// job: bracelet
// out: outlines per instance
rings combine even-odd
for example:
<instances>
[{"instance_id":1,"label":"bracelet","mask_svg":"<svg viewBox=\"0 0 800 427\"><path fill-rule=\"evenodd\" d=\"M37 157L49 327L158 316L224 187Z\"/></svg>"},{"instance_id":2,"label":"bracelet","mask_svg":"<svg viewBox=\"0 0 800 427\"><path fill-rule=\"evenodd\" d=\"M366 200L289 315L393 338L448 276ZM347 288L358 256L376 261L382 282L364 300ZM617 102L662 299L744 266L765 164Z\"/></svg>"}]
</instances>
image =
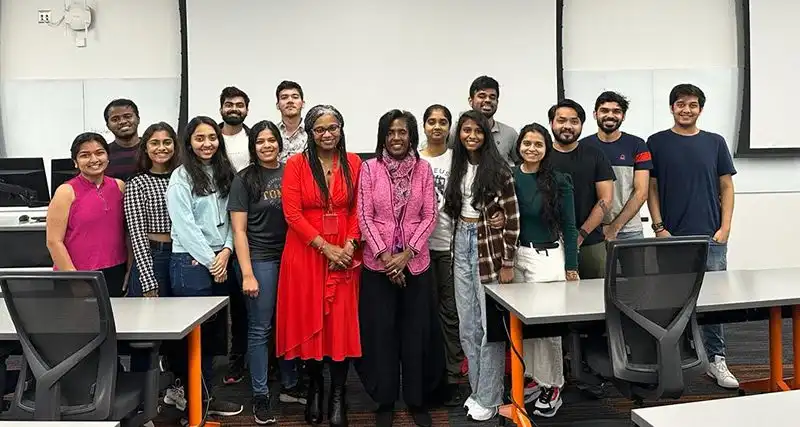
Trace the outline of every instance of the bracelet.
<instances>
[{"instance_id":1,"label":"bracelet","mask_svg":"<svg viewBox=\"0 0 800 427\"><path fill-rule=\"evenodd\" d=\"M326 245L326 244L324 241L317 249L320 254L324 253L324 249Z\"/></svg>"}]
</instances>

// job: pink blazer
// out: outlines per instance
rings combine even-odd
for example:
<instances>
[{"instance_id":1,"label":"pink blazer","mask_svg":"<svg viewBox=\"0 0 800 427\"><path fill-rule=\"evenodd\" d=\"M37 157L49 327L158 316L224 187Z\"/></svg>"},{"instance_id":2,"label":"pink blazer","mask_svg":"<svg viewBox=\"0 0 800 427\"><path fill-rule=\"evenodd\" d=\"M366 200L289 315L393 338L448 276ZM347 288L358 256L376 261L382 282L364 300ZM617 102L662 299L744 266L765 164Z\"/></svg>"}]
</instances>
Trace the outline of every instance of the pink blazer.
<instances>
[{"instance_id":1,"label":"pink blazer","mask_svg":"<svg viewBox=\"0 0 800 427\"><path fill-rule=\"evenodd\" d=\"M361 165L358 205L358 218L363 240L366 242L363 254L364 265L372 271L384 271L384 267L379 258L382 253L391 249L392 242L397 223L393 213L394 193L389 173L384 163L372 158ZM429 267L430 257L427 240L435 228L437 212L432 170L430 164L419 158L412 172L410 195L401 219L402 238L407 247L412 249L415 254L408 264L409 271L415 275L423 272Z\"/></svg>"}]
</instances>

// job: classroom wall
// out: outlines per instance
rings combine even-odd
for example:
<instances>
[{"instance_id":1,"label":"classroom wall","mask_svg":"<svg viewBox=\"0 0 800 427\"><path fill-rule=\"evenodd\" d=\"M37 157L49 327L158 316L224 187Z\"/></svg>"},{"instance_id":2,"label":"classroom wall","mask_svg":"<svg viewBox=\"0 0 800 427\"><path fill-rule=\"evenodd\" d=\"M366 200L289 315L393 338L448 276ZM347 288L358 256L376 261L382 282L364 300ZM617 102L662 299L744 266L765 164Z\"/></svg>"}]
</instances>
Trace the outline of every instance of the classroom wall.
<instances>
[{"instance_id":1,"label":"classroom wall","mask_svg":"<svg viewBox=\"0 0 800 427\"><path fill-rule=\"evenodd\" d=\"M49 159L68 157L69 142L79 133L86 130L100 132L109 140L114 138L105 129L102 110L110 100L117 97L129 97L139 104L142 122L141 130L150 123L161 120L177 125L180 89L180 38L177 0L89 0L88 4L95 9L93 28L89 32L85 47L76 47L74 37L63 26L54 28L37 22L38 9L51 9L53 21L62 15L64 0L3 0L0 4L0 110L6 155L10 157L44 156L49 167Z\"/></svg>"},{"instance_id":2,"label":"classroom wall","mask_svg":"<svg viewBox=\"0 0 800 427\"><path fill-rule=\"evenodd\" d=\"M618 90L630 98L631 104L623 130L645 137L672 125L668 99L669 90L677 83L692 82L705 90L708 100L699 124L701 128L723 135L734 153L738 128L740 62L737 38L736 0L637 0L565 0L563 32L564 44L565 93L585 106L588 118L584 130L584 136L596 131L596 124L591 116L596 96L603 90ZM790 255L800 233L787 228L785 232L777 231L792 224L800 211L800 159L734 159L738 173L734 178L737 197L729 248L729 269L799 266L798 258Z\"/></svg>"}]
</instances>

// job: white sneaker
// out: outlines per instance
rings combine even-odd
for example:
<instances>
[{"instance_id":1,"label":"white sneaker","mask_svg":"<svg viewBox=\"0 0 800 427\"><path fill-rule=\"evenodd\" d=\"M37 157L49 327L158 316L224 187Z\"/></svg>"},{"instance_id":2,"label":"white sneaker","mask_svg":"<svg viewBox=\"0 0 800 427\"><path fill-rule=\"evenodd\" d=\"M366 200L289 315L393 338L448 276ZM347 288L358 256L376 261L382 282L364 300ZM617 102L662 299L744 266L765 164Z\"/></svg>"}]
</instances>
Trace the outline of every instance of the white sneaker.
<instances>
[{"instance_id":1,"label":"white sneaker","mask_svg":"<svg viewBox=\"0 0 800 427\"><path fill-rule=\"evenodd\" d=\"M478 405L476 401L471 397L473 396L469 396L464 403L463 407L465 411L469 412L474 406Z\"/></svg>"},{"instance_id":2,"label":"white sneaker","mask_svg":"<svg viewBox=\"0 0 800 427\"><path fill-rule=\"evenodd\" d=\"M179 382L176 382L176 384L169 387L166 391L163 399L165 404L175 407L181 411L185 411L187 403L183 386L179 385Z\"/></svg>"},{"instance_id":3,"label":"white sneaker","mask_svg":"<svg viewBox=\"0 0 800 427\"><path fill-rule=\"evenodd\" d=\"M525 380L526 382L524 390L524 402L527 404L532 402L538 399L542 391L542 390L538 383L531 378L526 378Z\"/></svg>"},{"instance_id":4,"label":"white sneaker","mask_svg":"<svg viewBox=\"0 0 800 427\"><path fill-rule=\"evenodd\" d=\"M473 421L487 421L493 418L497 415L498 411L498 407L485 408L478 403L476 401L468 411L467 418Z\"/></svg>"},{"instance_id":5,"label":"white sneaker","mask_svg":"<svg viewBox=\"0 0 800 427\"><path fill-rule=\"evenodd\" d=\"M560 388L556 387L544 387L535 403L534 415L545 417L549 418L555 416L558 410L563 404L560 394Z\"/></svg>"},{"instance_id":6,"label":"white sneaker","mask_svg":"<svg viewBox=\"0 0 800 427\"><path fill-rule=\"evenodd\" d=\"M735 376L730 372L727 366L725 357L715 355L713 361L710 360L707 371L707 375L715 380L720 387L728 389L736 389L739 387L739 383Z\"/></svg>"}]
</instances>

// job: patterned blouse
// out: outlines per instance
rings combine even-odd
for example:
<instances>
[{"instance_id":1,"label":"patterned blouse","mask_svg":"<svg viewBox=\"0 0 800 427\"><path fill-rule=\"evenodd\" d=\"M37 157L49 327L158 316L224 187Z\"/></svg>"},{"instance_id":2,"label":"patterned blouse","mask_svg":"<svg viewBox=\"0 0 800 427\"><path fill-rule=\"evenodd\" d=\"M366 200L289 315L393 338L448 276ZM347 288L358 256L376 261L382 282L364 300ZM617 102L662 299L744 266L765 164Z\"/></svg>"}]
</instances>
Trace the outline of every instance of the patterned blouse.
<instances>
[{"instance_id":1,"label":"patterned blouse","mask_svg":"<svg viewBox=\"0 0 800 427\"><path fill-rule=\"evenodd\" d=\"M159 285L153 270L153 260L148 237L148 233L159 234L169 234L172 226L166 205L166 190L169 182L170 174L155 174L147 172L136 175L126 185L124 199L124 208L127 227L130 237L135 261L140 273L143 293L159 289Z\"/></svg>"}]
</instances>

